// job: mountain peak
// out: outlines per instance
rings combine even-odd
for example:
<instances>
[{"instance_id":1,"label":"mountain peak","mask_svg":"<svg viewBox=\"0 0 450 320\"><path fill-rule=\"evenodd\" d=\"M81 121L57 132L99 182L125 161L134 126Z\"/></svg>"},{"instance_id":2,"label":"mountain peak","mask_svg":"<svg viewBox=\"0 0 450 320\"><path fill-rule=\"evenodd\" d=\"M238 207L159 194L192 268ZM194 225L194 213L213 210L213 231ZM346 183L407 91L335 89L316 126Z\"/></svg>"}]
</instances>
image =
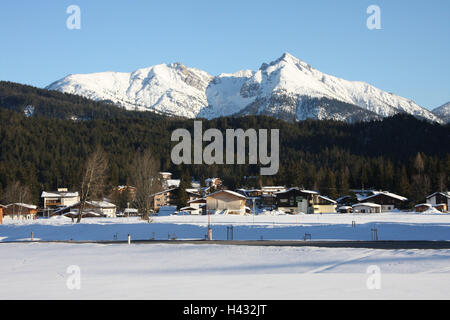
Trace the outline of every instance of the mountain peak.
<instances>
[{"instance_id":1,"label":"mountain peak","mask_svg":"<svg viewBox=\"0 0 450 320\"><path fill-rule=\"evenodd\" d=\"M434 121L443 122L439 117L424 109L408 99L388 93L365 83L348 81L321 72L285 51L277 60L262 65L259 71L241 71L231 74L221 74L215 77L202 70L188 67L181 63L164 64L138 70L133 73L105 73L66 77L51 84L47 89L81 95L98 101L107 100L131 110L149 110L164 114L193 118L200 117L211 118L236 114L267 114L295 121L307 118L330 118L341 120L353 119L355 114L364 114L367 119L374 115L378 117L385 117L400 113L407 113Z\"/></svg>"}]
</instances>

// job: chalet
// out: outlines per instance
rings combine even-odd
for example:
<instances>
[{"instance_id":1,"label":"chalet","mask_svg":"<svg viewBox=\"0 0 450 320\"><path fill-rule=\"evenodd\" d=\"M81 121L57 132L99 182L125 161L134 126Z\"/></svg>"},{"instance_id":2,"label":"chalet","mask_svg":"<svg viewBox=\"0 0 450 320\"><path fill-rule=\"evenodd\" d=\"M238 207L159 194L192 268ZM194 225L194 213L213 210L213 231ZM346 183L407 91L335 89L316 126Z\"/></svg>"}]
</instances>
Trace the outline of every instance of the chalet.
<instances>
[{"instance_id":1,"label":"chalet","mask_svg":"<svg viewBox=\"0 0 450 320\"><path fill-rule=\"evenodd\" d=\"M82 217L101 217L116 218L116 206L113 204L106 201L87 201L84 208ZM80 201L78 203L62 208L55 210L52 215L54 216L59 215L70 217L77 217L79 213L80 207Z\"/></svg>"},{"instance_id":2,"label":"chalet","mask_svg":"<svg viewBox=\"0 0 450 320\"><path fill-rule=\"evenodd\" d=\"M245 206L247 198L243 195L239 193L233 191L227 190L222 190L211 194L206 197L206 212L210 214L220 214L218 213L227 214L236 214L245 215Z\"/></svg>"},{"instance_id":3,"label":"chalet","mask_svg":"<svg viewBox=\"0 0 450 320\"><path fill-rule=\"evenodd\" d=\"M168 206L172 205L176 203L176 199L175 190L177 190L177 188L170 188L154 194L153 195L154 199L153 204L154 202L154 210L157 211L163 206Z\"/></svg>"},{"instance_id":4,"label":"chalet","mask_svg":"<svg viewBox=\"0 0 450 320\"><path fill-rule=\"evenodd\" d=\"M180 211L184 211L188 212L192 215L202 215L206 205L206 199L204 198L198 198L196 199L190 200L188 203L188 207L182 208L181 207Z\"/></svg>"},{"instance_id":5,"label":"chalet","mask_svg":"<svg viewBox=\"0 0 450 320\"><path fill-rule=\"evenodd\" d=\"M12 203L14 204L10 204L3 208L3 219L20 220L29 220L36 219L36 216L38 211L38 207L34 205L32 205L21 203Z\"/></svg>"},{"instance_id":6,"label":"chalet","mask_svg":"<svg viewBox=\"0 0 450 320\"><path fill-rule=\"evenodd\" d=\"M287 190L286 187L282 186L263 186L261 189L263 195L273 195L278 192L283 192Z\"/></svg>"},{"instance_id":7,"label":"chalet","mask_svg":"<svg viewBox=\"0 0 450 320\"><path fill-rule=\"evenodd\" d=\"M90 201L89 203L92 207L97 209L104 216L110 218L115 218L116 216L116 210L117 210L116 206L112 203L105 201Z\"/></svg>"},{"instance_id":8,"label":"chalet","mask_svg":"<svg viewBox=\"0 0 450 320\"><path fill-rule=\"evenodd\" d=\"M49 192L43 191L41 197L43 200L44 209L54 209L58 207L64 207L73 205L80 201L79 192L69 192L67 188L58 188L58 191L53 192Z\"/></svg>"},{"instance_id":9,"label":"chalet","mask_svg":"<svg viewBox=\"0 0 450 320\"><path fill-rule=\"evenodd\" d=\"M353 212L358 213L381 213L382 211L382 206L378 204L366 202L365 203L361 203L355 204L352 206L353 210Z\"/></svg>"},{"instance_id":10,"label":"chalet","mask_svg":"<svg viewBox=\"0 0 450 320\"><path fill-rule=\"evenodd\" d=\"M285 212L294 214L303 213L309 214L322 213L329 213L336 212L336 202L324 196L319 195L316 191L305 190L301 190L297 187L294 187L287 190L276 193L278 209Z\"/></svg>"},{"instance_id":11,"label":"chalet","mask_svg":"<svg viewBox=\"0 0 450 320\"><path fill-rule=\"evenodd\" d=\"M139 211L138 213L138 209L134 208L125 208L122 215L126 217L135 217L140 216Z\"/></svg>"},{"instance_id":12,"label":"chalet","mask_svg":"<svg viewBox=\"0 0 450 320\"><path fill-rule=\"evenodd\" d=\"M191 201L196 199L201 198L201 196L198 190L198 189L193 188L189 188L185 190L187 194L188 198L188 201Z\"/></svg>"},{"instance_id":13,"label":"chalet","mask_svg":"<svg viewBox=\"0 0 450 320\"><path fill-rule=\"evenodd\" d=\"M449 210L450 206L450 191L445 191L447 192L436 192L430 195L426 198L426 202L430 204L436 208L436 206L440 206L438 207L441 208L441 210L437 209L440 211L445 212Z\"/></svg>"},{"instance_id":14,"label":"chalet","mask_svg":"<svg viewBox=\"0 0 450 320\"><path fill-rule=\"evenodd\" d=\"M381 206L381 212L386 212L394 210L401 206L404 202L408 200L407 198L385 191L373 191L373 194L365 197L362 197L358 199L361 204L366 202L373 203L377 204Z\"/></svg>"}]
</instances>

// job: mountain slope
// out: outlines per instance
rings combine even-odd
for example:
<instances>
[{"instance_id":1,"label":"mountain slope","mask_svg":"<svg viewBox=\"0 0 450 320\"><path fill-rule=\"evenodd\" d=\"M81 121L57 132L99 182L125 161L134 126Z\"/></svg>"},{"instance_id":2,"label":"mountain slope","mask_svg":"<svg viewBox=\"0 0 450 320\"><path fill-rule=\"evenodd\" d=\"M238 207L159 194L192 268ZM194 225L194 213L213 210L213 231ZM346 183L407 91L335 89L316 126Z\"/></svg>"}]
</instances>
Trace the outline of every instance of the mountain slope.
<instances>
[{"instance_id":1,"label":"mountain slope","mask_svg":"<svg viewBox=\"0 0 450 320\"><path fill-rule=\"evenodd\" d=\"M162 64L128 73L107 72L82 75L70 75L49 85L46 89L81 95L99 101L103 100L117 104L129 110L149 110L164 114L183 116L189 118L202 117L210 119L218 117L239 114L266 114L292 121L310 118L317 119L332 119L350 121L366 120L389 116L399 113L406 113L433 121L442 122L437 116L408 99L383 91L363 82L352 82L322 73L286 52L278 59L268 64L263 64L258 71L245 70L230 74L224 74L214 77L203 71L185 66L179 63L166 65Z\"/></svg>"},{"instance_id":2,"label":"mountain slope","mask_svg":"<svg viewBox=\"0 0 450 320\"><path fill-rule=\"evenodd\" d=\"M439 107L432 110L432 113L436 115L437 117L441 118L444 122L449 123L450 123L450 102L447 102L447 103Z\"/></svg>"}]
</instances>

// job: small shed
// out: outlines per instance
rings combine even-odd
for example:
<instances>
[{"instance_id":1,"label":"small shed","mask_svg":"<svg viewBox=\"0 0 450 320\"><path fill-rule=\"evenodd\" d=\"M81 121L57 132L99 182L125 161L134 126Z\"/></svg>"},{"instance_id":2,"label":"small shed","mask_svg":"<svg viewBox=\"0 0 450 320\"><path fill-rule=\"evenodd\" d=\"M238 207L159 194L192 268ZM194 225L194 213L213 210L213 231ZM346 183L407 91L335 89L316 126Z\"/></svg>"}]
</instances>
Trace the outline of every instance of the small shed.
<instances>
[{"instance_id":1,"label":"small shed","mask_svg":"<svg viewBox=\"0 0 450 320\"><path fill-rule=\"evenodd\" d=\"M432 208L432 205L428 203L422 203L420 204L419 204L414 207L416 213L417 212L424 212Z\"/></svg>"},{"instance_id":2,"label":"small shed","mask_svg":"<svg viewBox=\"0 0 450 320\"><path fill-rule=\"evenodd\" d=\"M340 213L351 213L353 212L353 208L350 206L339 206L341 207L337 208L337 212Z\"/></svg>"}]
</instances>

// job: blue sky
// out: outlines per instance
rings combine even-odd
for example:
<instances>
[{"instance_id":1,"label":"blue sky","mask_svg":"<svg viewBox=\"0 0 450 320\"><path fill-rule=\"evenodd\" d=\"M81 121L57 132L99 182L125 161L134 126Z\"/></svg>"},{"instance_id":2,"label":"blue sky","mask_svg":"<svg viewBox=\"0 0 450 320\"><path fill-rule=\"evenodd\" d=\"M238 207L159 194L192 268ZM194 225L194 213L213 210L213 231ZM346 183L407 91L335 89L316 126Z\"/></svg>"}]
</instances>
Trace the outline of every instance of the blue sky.
<instances>
[{"instance_id":1,"label":"blue sky","mask_svg":"<svg viewBox=\"0 0 450 320\"><path fill-rule=\"evenodd\" d=\"M144 1L62 0L48 1L10 0L0 2L0 79L43 87L71 73L85 73L105 71L133 71L139 68L161 63L180 62L206 71L214 75L224 72L232 72L242 69L258 69L263 62L269 62L288 52L323 72L350 80L366 81L384 90L410 98L426 108L432 109L450 100L450 18L450 0L418 1L394 0L387 1L371 0L326 0L310 1L288 0L229 0L225 1L207 0L176 1L172 0ZM366 27L367 7L374 4L381 8L381 30L370 30ZM81 30L66 29L67 7L74 4L81 8Z\"/></svg>"}]
</instances>

